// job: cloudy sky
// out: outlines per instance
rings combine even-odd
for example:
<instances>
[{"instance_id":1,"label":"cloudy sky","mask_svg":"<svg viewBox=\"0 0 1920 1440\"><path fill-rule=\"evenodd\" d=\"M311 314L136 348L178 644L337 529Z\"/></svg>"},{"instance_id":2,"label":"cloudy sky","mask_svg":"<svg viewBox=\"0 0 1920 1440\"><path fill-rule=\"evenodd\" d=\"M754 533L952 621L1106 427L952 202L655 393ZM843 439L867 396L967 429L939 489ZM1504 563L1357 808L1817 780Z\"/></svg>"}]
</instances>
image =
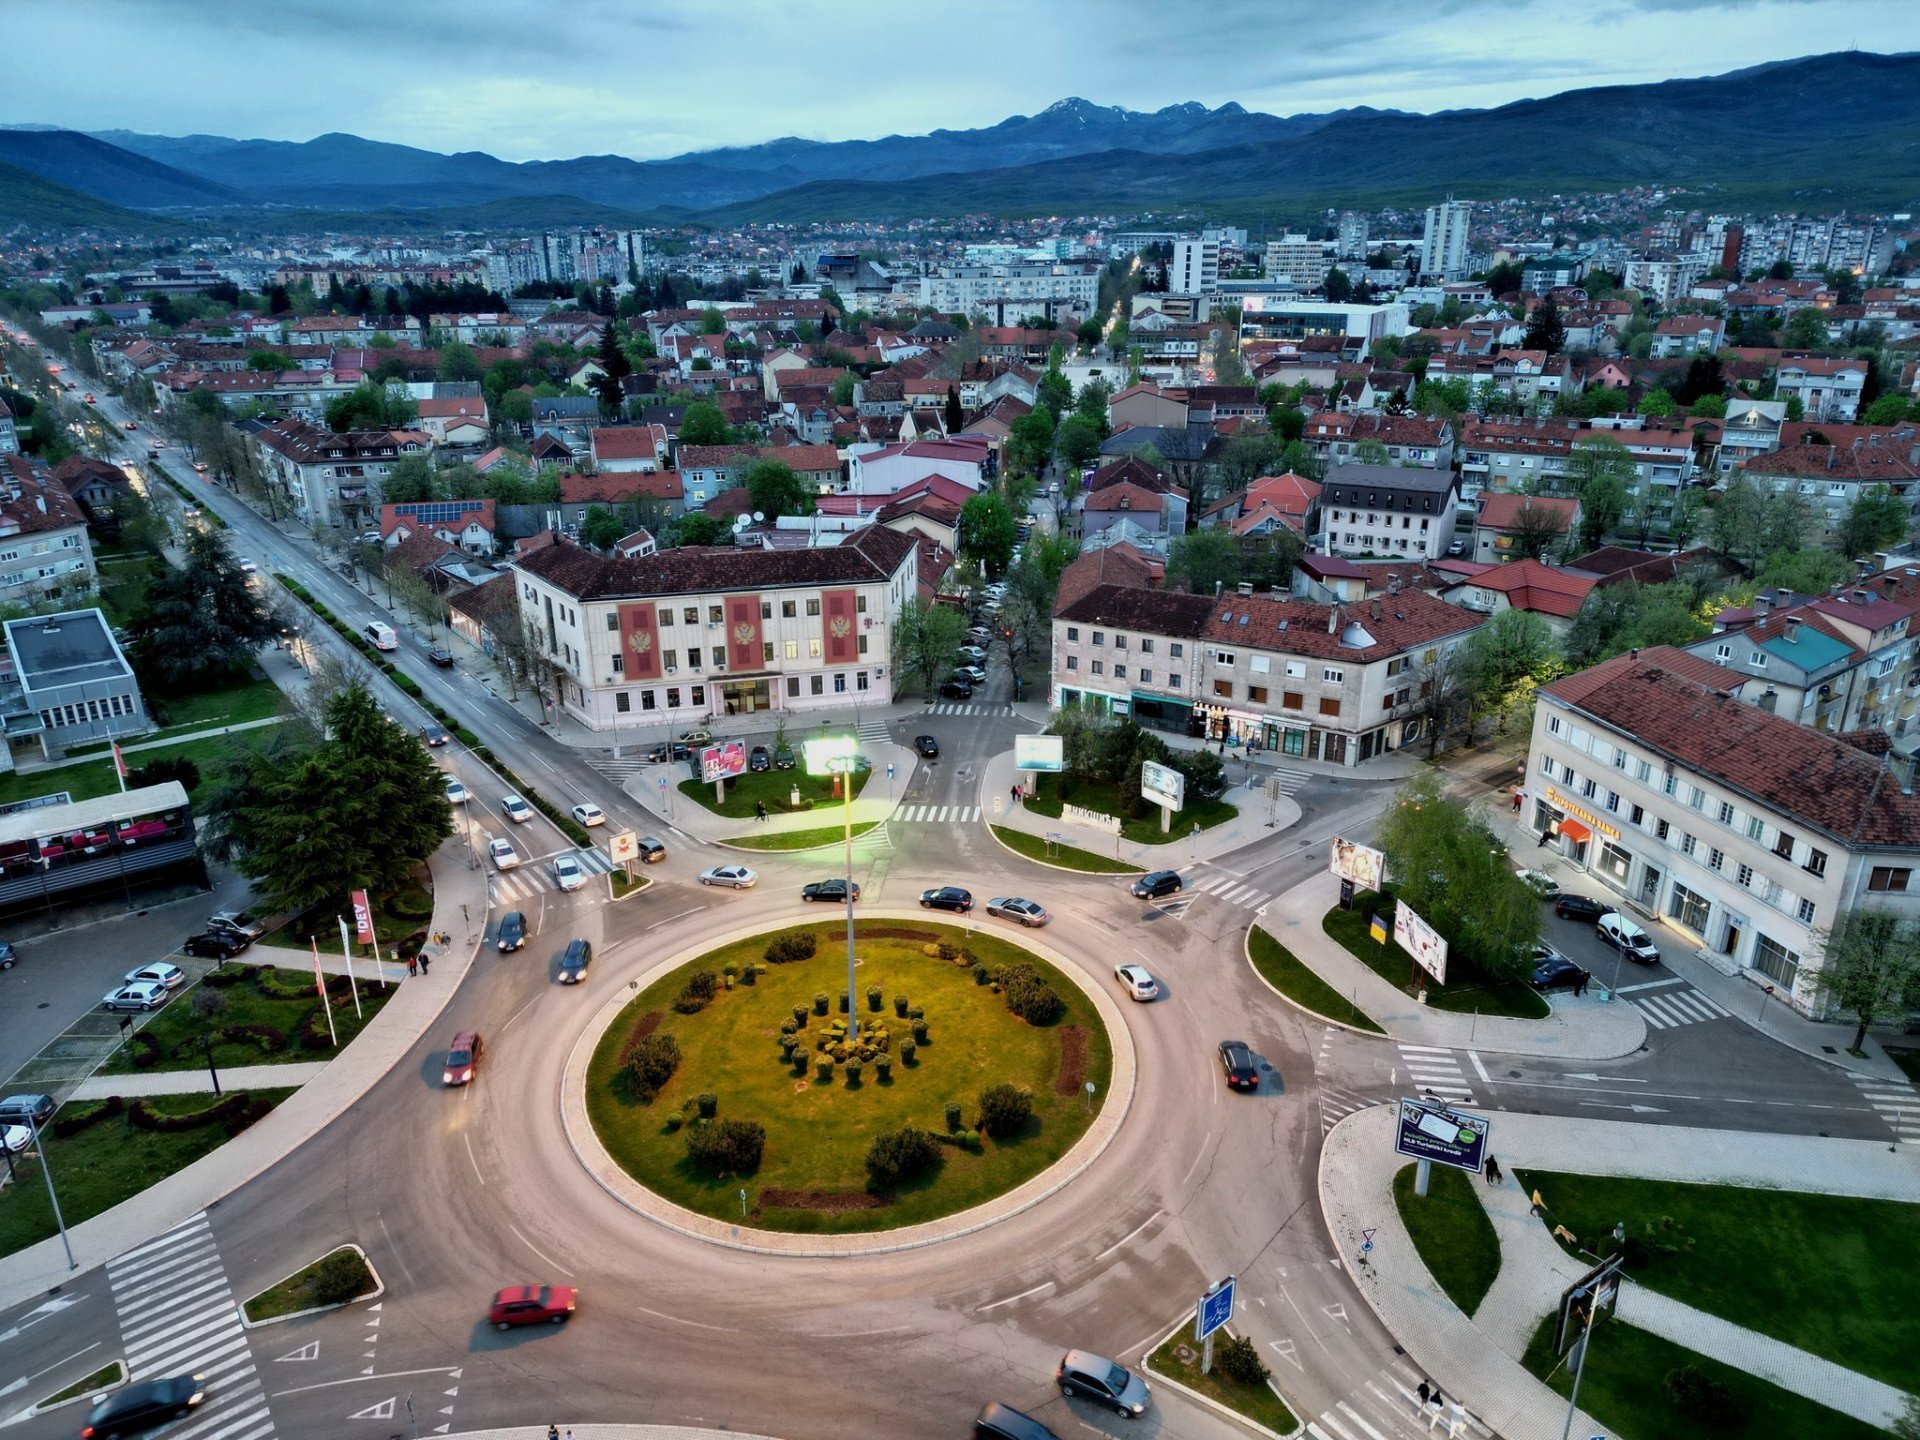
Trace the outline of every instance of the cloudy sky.
<instances>
[{"instance_id":1,"label":"cloudy sky","mask_svg":"<svg viewBox=\"0 0 1920 1440\"><path fill-rule=\"evenodd\" d=\"M1365 6L1294 0L568 0L7 0L7 50L35 62L11 67L0 122L292 140L337 130L441 151L482 150L512 161L610 152L643 159L791 134L831 140L985 125L1072 94L1140 110L1193 99L1285 114L1363 104L1423 111L1485 106L1572 88L1713 73L1824 50L1920 50L1920 5L1910 0L1371 0Z\"/></svg>"}]
</instances>

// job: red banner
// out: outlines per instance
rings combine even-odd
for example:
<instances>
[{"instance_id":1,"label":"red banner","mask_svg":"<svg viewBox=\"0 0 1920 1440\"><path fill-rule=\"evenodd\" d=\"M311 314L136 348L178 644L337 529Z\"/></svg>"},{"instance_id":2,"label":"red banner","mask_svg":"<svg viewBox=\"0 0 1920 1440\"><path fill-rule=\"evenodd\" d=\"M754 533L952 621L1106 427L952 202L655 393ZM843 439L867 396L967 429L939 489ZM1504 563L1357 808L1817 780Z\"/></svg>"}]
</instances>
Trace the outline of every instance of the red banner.
<instances>
[{"instance_id":1,"label":"red banner","mask_svg":"<svg viewBox=\"0 0 1920 1440\"><path fill-rule=\"evenodd\" d=\"M856 608L856 592L851 589L823 591L825 655L829 664L852 664L858 659L857 631L859 623Z\"/></svg>"},{"instance_id":2,"label":"red banner","mask_svg":"<svg viewBox=\"0 0 1920 1440\"><path fill-rule=\"evenodd\" d=\"M357 938L361 944L371 944L376 939L368 896L366 890L355 890L351 896Z\"/></svg>"},{"instance_id":3,"label":"red banner","mask_svg":"<svg viewBox=\"0 0 1920 1440\"><path fill-rule=\"evenodd\" d=\"M760 601L756 595L730 595L725 598L724 609L727 634L726 649L728 670L735 673L752 672L764 668L761 629Z\"/></svg>"},{"instance_id":4,"label":"red banner","mask_svg":"<svg viewBox=\"0 0 1920 1440\"><path fill-rule=\"evenodd\" d=\"M656 610L652 604L622 605L619 610L621 643L624 656L623 675L628 680L651 680L660 678L662 673Z\"/></svg>"}]
</instances>

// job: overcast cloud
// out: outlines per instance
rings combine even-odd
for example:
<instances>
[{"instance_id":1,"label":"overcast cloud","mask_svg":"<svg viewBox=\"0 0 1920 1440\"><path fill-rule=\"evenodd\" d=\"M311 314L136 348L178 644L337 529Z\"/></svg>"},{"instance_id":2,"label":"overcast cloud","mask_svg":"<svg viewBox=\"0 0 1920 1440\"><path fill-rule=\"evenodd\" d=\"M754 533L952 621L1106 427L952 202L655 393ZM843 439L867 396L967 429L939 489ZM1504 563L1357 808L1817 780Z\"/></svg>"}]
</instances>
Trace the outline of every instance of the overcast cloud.
<instances>
[{"instance_id":1,"label":"overcast cloud","mask_svg":"<svg viewBox=\"0 0 1920 1440\"><path fill-rule=\"evenodd\" d=\"M441 151L482 150L512 161L610 152L645 159L790 135L829 140L987 125L1070 95L1143 110L1191 99L1283 114L1365 105L1425 111L1493 105L1567 89L1707 74L1839 48L1897 51L1920 48L1920 7L1911 0L1378 0L1343 7L1318 0L869 0L857 5L806 0L448 0L8 0L6 122L299 141L334 130Z\"/></svg>"}]
</instances>

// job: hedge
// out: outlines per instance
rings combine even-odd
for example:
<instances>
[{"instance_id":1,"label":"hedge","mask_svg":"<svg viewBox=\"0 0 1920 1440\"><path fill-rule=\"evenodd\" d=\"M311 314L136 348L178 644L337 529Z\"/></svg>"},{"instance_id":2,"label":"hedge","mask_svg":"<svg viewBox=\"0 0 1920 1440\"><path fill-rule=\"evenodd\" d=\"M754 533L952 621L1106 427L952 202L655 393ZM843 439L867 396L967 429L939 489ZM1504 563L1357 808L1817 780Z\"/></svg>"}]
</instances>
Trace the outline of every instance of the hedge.
<instances>
[{"instance_id":1,"label":"hedge","mask_svg":"<svg viewBox=\"0 0 1920 1440\"><path fill-rule=\"evenodd\" d=\"M164 1113L152 1109L145 1099L136 1099L128 1109L129 1123L135 1128L158 1132L183 1132L229 1121L239 1117L254 1100L248 1092L234 1092L201 1109L177 1114Z\"/></svg>"},{"instance_id":2,"label":"hedge","mask_svg":"<svg viewBox=\"0 0 1920 1440\"><path fill-rule=\"evenodd\" d=\"M125 1113L126 1104L122 1097L115 1095L95 1104L67 1109L55 1119L52 1128L56 1138L69 1138L105 1120Z\"/></svg>"}]
</instances>

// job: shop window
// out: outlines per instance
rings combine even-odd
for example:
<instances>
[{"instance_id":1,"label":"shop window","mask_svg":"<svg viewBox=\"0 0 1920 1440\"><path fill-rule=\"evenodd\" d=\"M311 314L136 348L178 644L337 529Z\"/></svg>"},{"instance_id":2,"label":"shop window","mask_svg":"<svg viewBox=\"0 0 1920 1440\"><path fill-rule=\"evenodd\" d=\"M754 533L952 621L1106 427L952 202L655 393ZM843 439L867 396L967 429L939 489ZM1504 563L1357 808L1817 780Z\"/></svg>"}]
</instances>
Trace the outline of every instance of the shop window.
<instances>
[{"instance_id":1,"label":"shop window","mask_svg":"<svg viewBox=\"0 0 1920 1440\"><path fill-rule=\"evenodd\" d=\"M1668 913L1682 925L1698 933L1704 933L1710 912L1710 905L1707 899L1678 882L1674 883Z\"/></svg>"},{"instance_id":2,"label":"shop window","mask_svg":"<svg viewBox=\"0 0 1920 1440\"><path fill-rule=\"evenodd\" d=\"M1791 990L1795 982L1800 958L1797 953L1789 950L1768 936L1761 934L1756 937L1753 966L1785 989Z\"/></svg>"}]
</instances>

